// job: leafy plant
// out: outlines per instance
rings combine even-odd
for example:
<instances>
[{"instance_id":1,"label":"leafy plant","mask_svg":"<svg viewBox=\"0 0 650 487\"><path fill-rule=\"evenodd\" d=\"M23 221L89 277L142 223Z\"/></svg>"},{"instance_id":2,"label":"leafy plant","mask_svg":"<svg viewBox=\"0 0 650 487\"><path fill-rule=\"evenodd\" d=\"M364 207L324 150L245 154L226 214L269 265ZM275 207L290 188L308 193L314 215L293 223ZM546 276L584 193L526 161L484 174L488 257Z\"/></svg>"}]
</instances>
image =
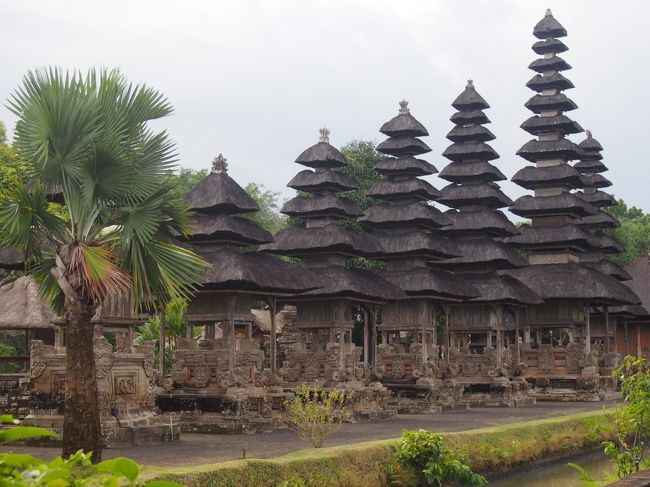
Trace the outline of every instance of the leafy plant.
<instances>
[{"instance_id":1,"label":"leafy plant","mask_svg":"<svg viewBox=\"0 0 650 487\"><path fill-rule=\"evenodd\" d=\"M328 391L303 385L297 391L292 401L285 401L286 421L289 428L295 431L301 438L309 440L315 448L320 448L328 436L348 420L351 414L348 404L352 396L336 390Z\"/></svg>"},{"instance_id":2,"label":"leafy plant","mask_svg":"<svg viewBox=\"0 0 650 487\"><path fill-rule=\"evenodd\" d=\"M445 485L474 486L482 486L487 484L487 480L482 476L471 471L466 462L446 446L442 435L421 429L417 430L404 430L401 438L396 447L395 456L397 462L406 467L411 468L420 473L422 482L430 486L441 487Z\"/></svg>"}]
</instances>

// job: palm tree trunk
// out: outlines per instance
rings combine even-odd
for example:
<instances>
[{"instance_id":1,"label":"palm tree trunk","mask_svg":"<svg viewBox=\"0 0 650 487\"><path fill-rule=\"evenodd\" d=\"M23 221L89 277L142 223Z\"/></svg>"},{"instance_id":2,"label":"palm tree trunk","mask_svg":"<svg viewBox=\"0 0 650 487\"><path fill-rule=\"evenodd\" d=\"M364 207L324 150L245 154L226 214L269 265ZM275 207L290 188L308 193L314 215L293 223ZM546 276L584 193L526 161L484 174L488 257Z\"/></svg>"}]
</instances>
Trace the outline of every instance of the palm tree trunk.
<instances>
[{"instance_id":1,"label":"palm tree trunk","mask_svg":"<svg viewBox=\"0 0 650 487\"><path fill-rule=\"evenodd\" d=\"M74 301L66 299L66 366L65 389L65 403L63 437L63 453L64 458L80 449L86 452L93 452L92 461L97 462L101 461L101 453L102 443L95 363L93 344L94 328L91 322L92 314L92 308L79 300Z\"/></svg>"}]
</instances>

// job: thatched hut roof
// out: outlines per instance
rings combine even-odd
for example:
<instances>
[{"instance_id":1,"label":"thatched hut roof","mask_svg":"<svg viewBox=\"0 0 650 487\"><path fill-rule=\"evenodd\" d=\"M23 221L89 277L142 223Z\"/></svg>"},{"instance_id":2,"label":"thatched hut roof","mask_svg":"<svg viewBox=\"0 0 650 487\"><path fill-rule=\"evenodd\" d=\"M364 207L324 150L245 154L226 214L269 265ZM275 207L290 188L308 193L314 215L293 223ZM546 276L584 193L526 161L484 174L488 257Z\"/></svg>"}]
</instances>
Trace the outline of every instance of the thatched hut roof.
<instances>
[{"instance_id":1,"label":"thatched hut roof","mask_svg":"<svg viewBox=\"0 0 650 487\"><path fill-rule=\"evenodd\" d=\"M576 263L566 263L564 264L541 264L528 266L517 269L502 271L503 274L509 275L520 281L538 295L545 300L559 299L568 300L575 299L588 301L600 304L639 304L640 300L629 288L617 280L611 277Z\"/></svg>"},{"instance_id":2,"label":"thatched hut roof","mask_svg":"<svg viewBox=\"0 0 650 487\"><path fill-rule=\"evenodd\" d=\"M574 160L579 158L580 149L576 144L565 138L557 140L547 140L543 141L535 140L531 140L522 146L516 154L531 162L535 162L539 160L553 159Z\"/></svg>"},{"instance_id":3,"label":"thatched hut roof","mask_svg":"<svg viewBox=\"0 0 650 487\"><path fill-rule=\"evenodd\" d=\"M598 190L591 192L587 192L579 191L574 194L579 197L585 201L593 205L598 207L611 206L615 206L617 203L616 199L611 195L605 192Z\"/></svg>"},{"instance_id":4,"label":"thatched hut roof","mask_svg":"<svg viewBox=\"0 0 650 487\"><path fill-rule=\"evenodd\" d=\"M527 305L540 304L544 301L538 296L534 292L519 281L507 275L499 275L493 272L482 274L470 274L462 277L479 291L479 296L469 300L469 302L484 303L499 303L504 304Z\"/></svg>"},{"instance_id":5,"label":"thatched hut roof","mask_svg":"<svg viewBox=\"0 0 650 487\"><path fill-rule=\"evenodd\" d=\"M349 269L339 266L322 267L305 269L301 270L310 275L310 279L319 286L316 290L305 293L299 298L345 297L370 302L381 302L406 299L406 296L402 290L394 284L384 279L376 273L359 269Z\"/></svg>"},{"instance_id":6,"label":"thatched hut roof","mask_svg":"<svg viewBox=\"0 0 650 487\"><path fill-rule=\"evenodd\" d=\"M505 175L495 166L486 161L474 161L470 162L451 162L440 172L439 177L442 179L459 184L475 181L501 181L506 179Z\"/></svg>"},{"instance_id":7,"label":"thatched hut roof","mask_svg":"<svg viewBox=\"0 0 650 487\"><path fill-rule=\"evenodd\" d=\"M414 137L406 137L390 138L384 141L375 148L379 152L393 156L407 156L409 155L414 156L423 154L431 151L431 148L421 140Z\"/></svg>"},{"instance_id":8,"label":"thatched hut roof","mask_svg":"<svg viewBox=\"0 0 650 487\"><path fill-rule=\"evenodd\" d=\"M469 283L467 279L456 276L448 272L439 269L415 268L405 270L383 271L380 274L385 280L396 285L404 291L409 297L425 297L446 300L464 300L478 296L479 292Z\"/></svg>"},{"instance_id":9,"label":"thatched hut roof","mask_svg":"<svg viewBox=\"0 0 650 487\"><path fill-rule=\"evenodd\" d=\"M599 160L588 160L582 159L574 164L573 165L574 168L581 172L596 172L594 173L606 172L608 169L606 165Z\"/></svg>"},{"instance_id":10,"label":"thatched hut roof","mask_svg":"<svg viewBox=\"0 0 650 487\"><path fill-rule=\"evenodd\" d=\"M518 171L512 178L512 182L527 189L533 189L545 187L554 187L561 186L571 188L582 188L586 182L578 171L568 164L561 164L561 165L541 167L527 166Z\"/></svg>"},{"instance_id":11,"label":"thatched hut roof","mask_svg":"<svg viewBox=\"0 0 650 487\"><path fill-rule=\"evenodd\" d=\"M608 259L602 259L595 262L582 262L582 265L597 271L615 278L616 279L622 281L627 281L633 279L629 272L619 265L612 261Z\"/></svg>"},{"instance_id":12,"label":"thatched hut roof","mask_svg":"<svg viewBox=\"0 0 650 487\"><path fill-rule=\"evenodd\" d=\"M315 171L309 170L300 171L287 185L289 187L299 191L312 192L328 190L338 192L351 190L356 188L356 182L350 177L340 172L332 170L328 168L321 168Z\"/></svg>"},{"instance_id":13,"label":"thatched hut roof","mask_svg":"<svg viewBox=\"0 0 650 487\"><path fill-rule=\"evenodd\" d=\"M483 142L466 142L464 143L455 143L449 146L442 154L445 157L453 161L457 161L474 160L478 159L486 161L494 160L500 158L497 152L489 145Z\"/></svg>"},{"instance_id":14,"label":"thatched hut roof","mask_svg":"<svg viewBox=\"0 0 650 487\"><path fill-rule=\"evenodd\" d=\"M483 98L476 90L472 80L468 80L467 84L464 90L451 104L454 109L461 111L482 110L490 107L488 103Z\"/></svg>"},{"instance_id":15,"label":"thatched hut roof","mask_svg":"<svg viewBox=\"0 0 650 487\"><path fill-rule=\"evenodd\" d=\"M574 88L574 84L559 72L549 75L535 74L526 84L526 86L531 89L540 93L547 90L562 90Z\"/></svg>"},{"instance_id":16,"label":"thatched hut roof","mask_svg":"<svg viewBox=\"0 0 650 487\"><path fill-rule=\"evenodd\" d=\"M19 270L24 269L25 263L25 257L23 252L14 249L8 248L0 248L0 268L11 270Z\"/></svg>"},{"instance_id":17,"label":"thatched hut roof","mask_svg":"<svg viewBox=\"0 0 650 487\"><path fill-rule=\"evenodd\" d=\"M603 188L612 186L612 182L601 174L595 173L597 174L587 174L582 176L585 181L587 186L591 186L597 188Z\"/></svg>"},{"instance_id":18,"label":"thatched hut roof","mask_svg":"<svg viewBox=\"0 0 650 487\"><path fill-rule=\"evenodd\" d=\"M567 224L559 226L538 227L526 225L521 226L519 234L504 239L504 243L509 244L521 249L532 250L572 249L580 251L591 250L597 250L601 248L600 240L591 233L574 224Z\"/></svg>"},{"instance_id":19,"label":"thatched hut roof","mask_svg":"<svg viewBox=\"0 0 650 487\"><path fill-rule=\"evenodd\" d=\"M640 306L629 305L616 309L610 311L614 313L621 312L625 312L631 317L639 319L650 320L650 315L647 310L650 310L650 257L646 256L641 256L631 263L625 266L625 270L632 279L625 283L629 288L633 290L640 299Z\"/></svg>"},{"instance_id":20,"label":"thatched hut roof","mask_svg":"<svg viewBox=\"0 0 650 487\"><path fill-rule=\"evenodd\" d=\"M456 235L482 235L494 237L501 237L511 235L517 233L517 229L513 223L500 211L486 208L482 208L474 211L465 211L450 210L444 213L452 221L451 225L441 229L445 234Z\"/></svg>"},{"instance_id":21,"label":"thatched hut roof","mask_svg":"<svg viewBox=\"0 0 650 487\"><path fill-rule=\"evenodd\" d=\"M601 250L605 252L614 253L621 253L625 251L624 247L614 238L608 235L602 234L598 234L597 237L600 241L601 245Z\"/></svg>"},{"instance_id":22,"label":"thatched hut roof","mask_svg":"<svg viewBox=\"0 0 650 487\"><path fill-rule=\"evenodd\" d=\"M469 270L486 266L497 269L504 269L523 266L527 265L526 260L512 248L502 243L494 241L490 238L479 238L475 239L457 241L456 244L462 256L460 257L443 260L435 264L447 268L461 270Z\"/></svg>"},{"instance_id":23,"label":"thatched hut roof","mask_svg":"<svg viewBox=\"0 0 650 487\"><path fill-rule=\"evenodd\" d=\"M256 212L260 210L259 206L252 197L224 171L222 172L213 172L200 181L196 186L189 191L184 200L195 210L205 213L225 213L230 214Z\"/></svg>"},{"instance_id":24,"label":"thatched hut roof","mask_svg":"<svg viewBox=\"0 0 650 487\"><path fill-rule=\"evenodd\" d=\"M468 111L460 111L453 114L450 119L453 123L458 125L471 124L485 124L490 123L490 121L486 114L481 110L472 110Z\"/></svg>"},{"instance_id":25,"label":"thatched hut roof","mask_svg":"<svg viewBox=\"0 0 650 487\"><path fill-rule=\"evenodd\" d=\"M452 128L447 134L446 138L454 142L460 143L468 141L481 141L485 142L496 139L496 137L489 129L481 125L460 125Z\"/></svg>"},{"instance_id":26,"label":"thatched hut roof","mask_svg":"<svg viewBox=\"0 0 650 487\"><path fill-rule=\"evenodd\" d=\"M273 237L269 232L250 220L243 218L235 217L227 215L210 215L197 213L191 216L192 227L190 239L194 242L207 241L217 241L242 245L256 245L266 243L273 241Z\"/></svg>"},{"instance_id":27,"label":"thatched hut roof","mask_svg":"<svg viewBox=\"0 0 650 487\"><path fill-rule=\"evenodd\" d=\"M437 259L454 257L459 255L455 244L451 241L437 235L420 231L415 232L386 234L378 234L374 236L380 247L380 252L376 255L370 254L371 257L411 256L422 256L428 259L439 260Z\"/></svg>"},{"instance_id":28,"label":"thatched hut roof","mask_svg":"<svg viewBox=\"0 0 650 487\"><path fill-rule=\"evenodd\" d=\"M531 97L525 104L526 108L537 114L548 111L570 111L578 108L577 104L570 99L563 93L559 93L554 95L543 95L537 94Z\"/></svg>"},{"instance_id":29,"label":"thatched hut roof","mask_svg":"<svg viewBox=\"0 0 650 487\"><path fill-rule=\"evenodd\" d=\"M38 285L30 278L26 276L22 276L14 281L0 287L0 329L36 329L53 328L52 321L54 314L50 306L42 301L39 297L38 292Z\"/></svg>"},{"instance_id":30,"label":"thatched hut roof","mask_svg":"<svg viewBox=\"0 0 650 487\"><path fill-rule=\"evenodd\" d=\"M546 13L543 19L536 24L533 31L533 35L539 39L545 39L563 37L567 36L567 31L553 16L550 9L547 9ZM554 53L558 51L550 51Z\"/></svg>"},{"instance_id":31,"label":"thatched hut roof","mask_svg":"<svg viewBox=\"0 0 650 487\"><path fill-rule=\"evenodd\" d=\"M547 71L562 71L571 69L571 67L564 59L559 56L553 56L551 57L547 57L539 58L535 60L529 64L528 68L541 74Z\"/></svg>"},{"instance_id":32,"label":"thatched hut roof","mask_svg":"<svg viewBox=\"0 0 650 487\"><path fill-rule=\"evenodd\" d=\"M587 216L580 219L577 224L581 226L597 229L608 228L616 228L620 226L618 220L609 214L604 212L599 212L598 214L594 215Z\"/></svg>"},{"instance_id":33,"label":"thatched hut roof","mask_svg":"<svg viewBox=\"0 0 650 487\"><path fill-rule=\"evenodd\" d=\"M424 201L435 200L440 196L440 192L427 181L415 178L411 178L406 180L385 180L379 181L367 190L366 194L371 197L385 200L402 199L406 197L410 197L420 199Z\"/></svg>"},{"instance_id":34,"label":"thatched hut roof","mask_svg":"<svg viewBox=\"0 0 650 487\"><path fill-rule=\"evenodd\" d=\"M559 53L566 52L568 48L561 40L554 38L548 38L543 40L537 41L532 47L533 51L538 54L542 55L548 53Z\"/></svg>"},{"instance_id":35,"label":"thatched hut roof","mask_svg":"<svg viewBox=\"0 0 650 487\"><path fill-rule=\"evenodd\" d=\"M382 133L390 137L412 137L429 136L428 132L424 126L417 120L413 117L407 107L408 104L405 100L400 103L400 110L399 114L383 124L379 130Z\"/></svg>"},{"instance_id":36,"label":"thatched hut roof","mask_svg":"<svg viewBox=\"0 0 650 487\"><path fill-rule=\"evenodd\" d=\"M512 200L503 193L495 183L489 182L481 182L483 183L456 185L456 183L452 183L441 190L438 202L450 207L457 208L465 206L471 206L478 205L490 208L499 208L509 206L513 204Z\"/></svg>"},{"instance_id":37,"label":"thatched hut roof","mask_svg":"<svg viewBox=\"0 0 650 487\"><path fill-rule=\"evenodd\" d=\"M329 130L325 128L320 129L320 138L319 142L302 152L294 162L312 168L328 168L332 169L347 166L348 164L347 160L339 150L330 145L329 140Z\"/></svg>"},{"instance_id":38,"label":"thatched hut roof","mask_svg":"<svg viewBox=\"0 0 650 487\"><path fill-rule=\"evenodd\" d=\"M424 160L408 155L395 158L390 158L379 161L375 166L375 170L381 174L387 176L396 174L416 176L424 176L434 174L438 171L435 166Z\"/></svg>"},{"instance_id":39,"label":"thatched hut roof","mask_svg":"<svg viewBox=\"0 0 650 487\"><path fill-rule=\"evenodd\" d=\"M298 196L286 202L281 209L281 213L291 216L307 218L320 218L324 217L345 218L360 216L364 213L353 200L330 194L322 194L324 195L304 196Z\"/></svg>"},{"instance_id":40,"label":"thatched hut roof","mask_svg":"<svg viewBox=\"0 0 650 487\"><path fill-rule=\"evenodd\" d=\"M359 220L360 224L376 227L381 227L402 226L406 225L422 227L426 229L431 228L438 228L450 224L449 220L439 209L417 202L401 205L379 204L368 208Z\"/></svg>"},{"instance_id":41,"label":"thatched hut roof","mask_svg":"<svg viewBox=\"0 0 650 487\"><path fill-rule=\"evenodd\" d=\"M533 115L521 124L520 127L531 134L536 136L544 133L560 131L565 134L574 134L583 132L582 126L565 115L558 115L541 117L538 115Z\"/></svg>"},{"instance_id":42,"label":"thatched hut roof","mask_svg":"<svg viewBox=\"0 0 650 487\"><path fill-rule=\"evenodd\" d=\"M573 194L564 191L561 195L553 196L536 196L526 195L517 199L514 204L509 210L515 214L527 218L539 216L566 215L572 215L578 217L586 216L598 213L598 209Z\"/></svg>"}]
</instances>

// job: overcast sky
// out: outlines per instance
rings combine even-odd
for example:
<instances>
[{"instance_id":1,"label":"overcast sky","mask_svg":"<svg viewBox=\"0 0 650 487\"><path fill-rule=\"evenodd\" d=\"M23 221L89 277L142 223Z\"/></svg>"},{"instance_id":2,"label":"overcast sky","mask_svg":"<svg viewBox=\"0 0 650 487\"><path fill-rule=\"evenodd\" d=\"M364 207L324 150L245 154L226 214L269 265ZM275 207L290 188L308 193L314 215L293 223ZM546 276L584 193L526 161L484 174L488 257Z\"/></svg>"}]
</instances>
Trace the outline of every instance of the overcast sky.
<instances>
[{"instance_id":1,"label":"overcast sky","mask_svg":"<svg viewBox=\"0 0 650 487\"><path fill-rule=\"evenodd\" d=\"M92 66L119 67L130 80L149 84L165 93L175 108L175 114L155 124L168 129L178 146L181 166L205 169L220 151L229 160L229 173L242 185L254 180L288 198L293 193L285 185L301 168L293 162L300 152L317 141L319 127L326 126L331 130L330 142L338 147L355 138L382 141L379 126L398 113L398 100L408 99L412 114L428 128L430 136L424 139L434 151L424 157L440 169L448 162L439 155L449 143L445 138L453 111L450 105L470 77L492 108L487 111L496 140L492 144L502 158L495 162L509 178L525 163L514 152L531 137L518 127L531 114L522 106L533 93L524 86L534 73L526 68L534 58L532 29L548 6L568 31L566 60L574 67L565 74L577 87L566 92L580 107L569 114L601 142L615 195L650 212L648 153L648 76L650 72L650 3L646 0L605 1L591 0L437 0L433 1L381 0L175 1L0 0L0 32L2 36L1 99L6 100L28 69L46 66L86 69ZM503 182L504 191L514 199L526 192L509 182ZM11 130L16 119L2 105L0 115ZM438 189L447 183L432 176L431 181Z\"/></svg>"}]
</instances>

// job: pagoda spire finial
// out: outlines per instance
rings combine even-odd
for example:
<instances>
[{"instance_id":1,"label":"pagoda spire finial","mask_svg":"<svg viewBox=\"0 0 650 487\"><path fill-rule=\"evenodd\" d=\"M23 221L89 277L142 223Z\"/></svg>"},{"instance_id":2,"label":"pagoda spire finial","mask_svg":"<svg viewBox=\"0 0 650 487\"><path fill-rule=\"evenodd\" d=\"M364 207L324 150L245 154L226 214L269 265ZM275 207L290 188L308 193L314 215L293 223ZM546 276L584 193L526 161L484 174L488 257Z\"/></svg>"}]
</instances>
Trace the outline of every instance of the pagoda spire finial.
<instances>
[{"instance_id":1,"label":"pagoda spire finial","mask_svg":"<svg viewBox=\"0 0 650 487\"><path fill-rule=\"evenodd\" d=\"M320 135L319 140L320 143L329 143L329 138L330 130L325 127L324 127L319 130Z\"/></svg>"},{"instance_id":2,"label":"pagoda spire finial","mask_svg":"<svg viewBox=\"0 0 650 487\"><path fill-rule=\"evenodd\" d=\"M474 84L472 79L468 79L467 82L466 89L474 89Z\"/></svg>"},{"instance_id":3,"label":"pagoda spire finial","mask_svg":"<svg viewBox=\"0 0 650 487\"><path fill-rule=\"evenodd\" d=\"M400 107L399 112L400 115L408 114L410 111L408 107L408 101L404 99L399 102Z\"/></svg>"},{"instance_id":4,"label":"pagoda spire finial","mask_svg":"<svg viewBox=\"0 0 650 487\"><path fill-rule=\"evenodd\" d=\"M587 139L592 139L592 135L591 131L587 129L586 132Z\"/></svg>"},{"instance_id":5,"label":"pagoda spire finial","mask_svg":"<svg viewBox=\"0 0 650 487\"><path fill-rule=\"evenodd\" d=\"M212 164L212 173L217 174L223 174L227 173L228 164L226 159L221 152L217 157L213 159Z\"/></svg>"},{"instance_id":6,"label":"pagoda spire finial","mask_svg":"<svg viewBox=\"0 0 650 487\"><path fill-rule=\"evenodd\" d=\"M550 8L547 8L545 14L545 16L552 16L552 12Z\"/></svg>"}]
</instances>

